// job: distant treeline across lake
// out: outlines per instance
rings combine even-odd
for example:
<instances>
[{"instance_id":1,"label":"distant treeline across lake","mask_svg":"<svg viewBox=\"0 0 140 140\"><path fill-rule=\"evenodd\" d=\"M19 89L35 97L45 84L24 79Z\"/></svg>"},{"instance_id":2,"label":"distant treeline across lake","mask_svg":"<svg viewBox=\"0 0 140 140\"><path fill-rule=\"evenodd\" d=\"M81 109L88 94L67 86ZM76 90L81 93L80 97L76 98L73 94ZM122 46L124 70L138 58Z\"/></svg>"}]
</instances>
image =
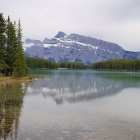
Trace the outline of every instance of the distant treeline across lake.
<instances>
[{"instance_id":1,"label":"distant treeline across lake","mask_svg":"<svg viewBox=\"0 0 140 140\"><path fill-rule=\"evenodd\" d=\"M132 71L132 70L136 71L140 70L140 60L133 60L125 59L115 60L111 60L99 62L92 64L86 64L78 62L61 62L55 63L57 62L52 62L42 58L28 57L26 58L27 66L30 68L39 68L56 69L60 68L75 69L87 69L104 70L119 70L117 71L125 70Z\"/></svg>"}]
</instances>

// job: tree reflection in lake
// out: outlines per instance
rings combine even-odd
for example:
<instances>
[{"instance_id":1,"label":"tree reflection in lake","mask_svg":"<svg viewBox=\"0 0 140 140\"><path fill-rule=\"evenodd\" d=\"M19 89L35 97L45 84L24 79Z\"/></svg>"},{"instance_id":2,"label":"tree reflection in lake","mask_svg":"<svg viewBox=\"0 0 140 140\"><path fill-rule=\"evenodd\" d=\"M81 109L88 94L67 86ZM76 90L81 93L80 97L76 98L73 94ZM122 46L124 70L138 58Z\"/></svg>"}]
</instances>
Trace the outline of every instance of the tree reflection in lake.
<instances>
[{"instance_id":1,"label":"tree reflection in lake","mask_svg":"<svg viewBox=\"0 0 140 140\"><path fill-rule=\"evenodd\" d=\"M140 77L139 73L104 72L98 72L87 70L83 71L77 70L64 70L58 71L52 70L54 71L46 71L47 75L42 75L38 80L34 81L29 84L21 83L6 83L0 84L0 140L53 140L57 139L76 140L84 140L86 139L91 140L95 139L106 140L115 138L121 140L129 140L140 139L139 130L140 132L140 110L138 106L140 106L140 93ZM24 107L22 106L24 101Z\"/></svg>"},{"instance_id":2,"label":"tree reflection in lake","mask_svg":"<svg viewBox=\"0 0 140 140\"><path fill-rule=\"evenodd\" d=\"M18 127L19 123L19 119L21 111L21 110L23 103L24 94L26 90L26 85L23 83L1 83L0 86L0 139L2 140L6 140L9 136L10 138L15 140L17 136Z\"/></svg>"},{"instance_id":3,"label":"tree reflection in lake","mask_svg":"<svg viewBox=\"0 0 140 140\"><path fill-rule=\"evenodd\" d=\"M113 95L119 92L125 88L132 87L140 87L140 78L138 74L139 73L135 73L107 72L103 72L83 71L69 71L65 70L63 71L50 71L46 77L42 79L42 78L37 81L33 82L29 87L28 90L30 94L42 94L44 98L45 97L52 97L57 104L61 104L65 101L72 103L82 101L92 100L98 98L104 97L109 95Z\"/></svg>"}]
</instances>

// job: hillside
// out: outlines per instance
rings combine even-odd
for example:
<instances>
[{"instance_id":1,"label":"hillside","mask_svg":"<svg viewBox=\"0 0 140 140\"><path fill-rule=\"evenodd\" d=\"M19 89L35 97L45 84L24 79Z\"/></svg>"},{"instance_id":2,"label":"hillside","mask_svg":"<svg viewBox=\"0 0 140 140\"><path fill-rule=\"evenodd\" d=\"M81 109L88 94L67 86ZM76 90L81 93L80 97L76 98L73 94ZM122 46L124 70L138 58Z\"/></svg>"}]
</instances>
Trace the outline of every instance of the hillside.
<instances>
[{"instance_id":1,"label":"hillside","mask_svg":"<svg viewBox=\"0 0 140 140\"><path fill-rule=\"evenodd\" d=\"M118 59L139 59L140 57L140 52L132 52L124 50L122 47L117 44L97 39L80 35L76 34L73 34L67 35L63 32L59 32L56 36L51 39L45 38L44 41L37 40L31 39L26 39L25 42L25 47L24 49L27 56L44 58L55 62L82 62L86 64L89 64L107 60Z\"/></svg>"}]
</instances>

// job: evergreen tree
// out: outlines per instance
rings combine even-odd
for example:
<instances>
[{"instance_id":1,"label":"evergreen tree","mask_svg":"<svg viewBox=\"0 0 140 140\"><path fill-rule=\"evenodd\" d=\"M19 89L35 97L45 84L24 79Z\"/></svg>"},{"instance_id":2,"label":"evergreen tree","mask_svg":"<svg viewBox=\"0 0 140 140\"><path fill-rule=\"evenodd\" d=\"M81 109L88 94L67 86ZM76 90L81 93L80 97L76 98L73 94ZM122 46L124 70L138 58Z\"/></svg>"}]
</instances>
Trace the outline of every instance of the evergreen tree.
<instances>
[{"instance_id":1,"label":"evergreen tree","mask_svg":"<svg viewBox=\"0 0 140 140\"><path fill-rule=\"evenodd\" d=\"M23 47L22 36L22 32L20 20L19 20L18 24L17 35L17 45L15 57L14 70L13 74L16 76L25 76L27 72L27 66L24 54Z\"/></svg>"},{"instance_id":2,"label":"evergreen tree","mask_svg":"<svg viewBox=\"0 0 140 140\"><path fill-rule=\"evenodd\" d=\"M26 61L24 55L23 47L22 36L22 31L20 21L19 21L18 25L18 29L16 26L16 22L13 23L10 19L9 15L7 21L4 18L2 13L0 13L0 72L3 72L6 76L13 75L13 74L16 76L22 76L26 75L27 69Z\"/></svg>"},{"instance_id":3,"label":"evergreen tree","mask_svg":"<svg viewBox=\"0 0 140 140\"><path fill-rule=\"evenodd\" d=\"M7 30L6 32L7 36L7 40L6 55L6 64L8 65L8 69L7 67L5 75L12 75L14 64L15 66L14 62L15 64L15 59L17 48L17 43L16 30L16 26L14 22L14 24L10 21L10 17L8 15L7 26Z\"/></svg>"},{"instance_id":4,"label":"evergreen tree","mask_svg":"<svg viewBox=\"0 0 140 140\"><path fill-rule=\"evenodd\" d=\"M0 71L1 69L5 69L6 66L5 61L6 46L6 37L5 33L6 29L6 25L5 20L2 13L0 13Z\"/></svg>"}]
</instances>

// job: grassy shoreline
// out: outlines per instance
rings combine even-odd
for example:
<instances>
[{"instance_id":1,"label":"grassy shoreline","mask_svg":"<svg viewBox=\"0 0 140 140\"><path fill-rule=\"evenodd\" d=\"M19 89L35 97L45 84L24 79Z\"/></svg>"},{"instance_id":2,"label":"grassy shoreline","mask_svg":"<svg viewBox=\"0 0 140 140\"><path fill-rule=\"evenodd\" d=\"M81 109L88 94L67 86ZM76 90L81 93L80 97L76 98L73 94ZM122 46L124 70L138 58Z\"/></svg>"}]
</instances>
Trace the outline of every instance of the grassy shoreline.
<instances>
[{"instance_id":1,"label":"grassy shoreline","mask_svg":"<svg viewBox=\"0 0 140 140\"><path fill-rule=\"evenodd\" d=\"M0 75L0 82L31 82L35 80L35 77L31 76L18 77L8 76L4 76Z\"/></svg>"}]
</instances>

